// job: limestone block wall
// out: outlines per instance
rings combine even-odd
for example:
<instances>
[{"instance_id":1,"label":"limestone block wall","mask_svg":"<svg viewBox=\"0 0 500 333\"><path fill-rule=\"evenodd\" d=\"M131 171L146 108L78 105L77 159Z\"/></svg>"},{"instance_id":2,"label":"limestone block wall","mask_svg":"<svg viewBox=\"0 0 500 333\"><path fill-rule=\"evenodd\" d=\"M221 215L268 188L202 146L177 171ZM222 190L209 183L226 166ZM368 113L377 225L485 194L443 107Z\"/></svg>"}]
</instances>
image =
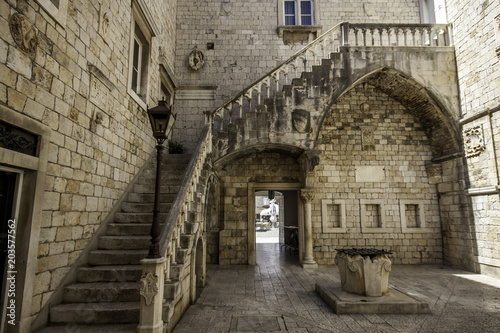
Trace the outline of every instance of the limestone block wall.
<instances>
[{"instance_id":1,"label":"limestone block wall","mask_svg":"<svg viewBox=\"0 0 500 333\"><path fill-rule=\"evenodd\" d=\"M323 123L318 140L318 149L322 152L320 164L316 168L316 195L312 207L312 215L315 259L321 264L334 264L335 248L356 247L373 247L393 251L392 259L394 263L410 264L441 263L443 258L438 195L435 185L431 183L426 167L432 159L432 153L425 131L406 110L402 105L370 86L360 85L345 94L330 109Z\"/></svg>"},{"instance_id":2,"label":"limestone block wall","mask_svg":"<svg viewBox=\"0 0 500 333\"><path fill-rule=\"evenodd\" d=\"M498 1L488 0L481 1L467 0L454 1L448 0L446 2L449 22L453 23L453 36L456 49L456 54L463 115L469 115L490 107L498 105L498 98L500 94L500 70L498 66L499 59L496 51L500 46L500 32L498 26L500 22L500 5Z\"/></svg>"},{"instance_id":3,"label":"limestone block wall","mask_svg":"<svg viewBox=\"0 0 500 333\"><path fill-rule=\"evenodd\" d=\"M223 203L221 215L223 219L223 225L219 234L219 264L223 265L232 264L248 264L248 183L300 183L300 167L294 158L282 153L267 153L253 153L245 157L243 157L225 166L218 174L221 178Z\"/></svg>"},{"instance_id":4,"label":"limestone block wall","mask_svg":"<svg viewBox=\"0 0 500 333\"><path fill-rule=\"evenodd\" d=\"M467 187L469 195L468 199L472 205L474 224L470 227L474 234L476 270L496 276L500 276L500 202L500 180L499 176L500 162L500 52L500 2L488 0L478 2L471 0L447 1L448 18L454 25L454 35L462 112L461 124L466 156L466 169L469 180Z\"/></svg>"},{"instance_id":5,"label":"limestone block wall","mask_svg":"<svg viewBox=\"0 0 500 333\"><path fill-rule=\"evenodd\" d=\"M212 85L218 87L211 100L204 100L201 105L190 105L184 100L176 100L175 107L178 114L177 126L180 130L174 133L174 139L185 142L189 148L193 149L203 124L190 122L189 118L201 119L203 111L212 110L231 98L247 86L287 59L313 39L316 33L304 36L301 32L281 37L278 33L280 7L284 4L278 0L248 0L214 1L198 0L179 2L177 14L177 36L175 69L179 77L179 85L200 86ZM368 1L315 0L314 25L321 27L320 31L324 32L343 21L370 23L420 23L418 0L406 0ZM194 48L204 53L205 64L200 70L192 70L188 65L188 56ZM204 95L204 88L200 88L200 94ZM191 96L195 101L201 97Z\"/></svg>"},{"instance_id":6,"label":"limestone block wall","mask_svg":"<svg viewBox=\"0 0 500 333\"><path fill-rule=\"evenodd\" d=\"M127 91L132 14L131 1L126 0L104 1L68 1L65 23L56 21L35 0L21 1L10 0L0 2L0 102L14 112L48 126L52 131L49 150L39 239L30 239L34 244L38 244L38 261L32 263L35 267L33 298L31 314L35 315L47 301L123 192L153 151L154 143L146 111L131 98ZM148 105L155 105L159 90L159 49L172 67L175 42L175 17L176 1L145 1L161 34L151 40ZM21 14L34 29L38 42L33 53L24 53L9 31L9 19L15 14ZM107 13L107 23L103 21L103 13ZM8 165L9 161L0 160L0 164Z\"/></svg>"}]
</instances>

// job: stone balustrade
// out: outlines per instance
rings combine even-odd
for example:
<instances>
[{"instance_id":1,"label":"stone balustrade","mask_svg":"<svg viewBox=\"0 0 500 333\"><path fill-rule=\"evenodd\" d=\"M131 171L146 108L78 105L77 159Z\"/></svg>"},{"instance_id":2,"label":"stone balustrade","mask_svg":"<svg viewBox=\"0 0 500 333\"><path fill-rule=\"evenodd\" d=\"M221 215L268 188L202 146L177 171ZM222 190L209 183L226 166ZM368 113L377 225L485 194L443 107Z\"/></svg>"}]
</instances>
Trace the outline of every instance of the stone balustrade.
<instances>
[{"instance_id":1,"label":"stone balustrade","mask_svg":"<svg viewBox=\"0 0 500 333\"><path fill-rule=\"evenodd\" d=\"M453 45L451 26L450 24L359 24L342 23L341 27L342 35L342 46L383 46L416 47L449 46Z\"/></svg>"},{"instance_id":2,"label":"stone balustrade","mask_svg":"<svg viewBox=\"0 0 500 333\"><path fill-rule=\"evenodd\" d=\"M209 134L209 125L205 125L201 138L188 166L188 170L175 200L170 211L163 229L160 236L160 253L168 259L166 265L166 271L165 281L170 281L169 268L171 264L176 264L176 249L180 247L180 235L184 233L187 228L186 223L194 223L197 221L188 221L189 214L193 209L192 205L197 201L195 196L199 195L197 188L202 178L203 169L211 151L211 138Z\"/></svg>"},{"instance_id":3,"label":"stone balustrade","mask_svg":"<svg viewBox=\"0 0 500 333\"><path fill-rule=\"evenodd\" d=\"M178 251L191 251L190 244L181 244L182 235L193 235L200 229L199 218L203 206L197 203L203 202L204 190L200 191L200 186L204 188L205 173L206 167L212 148L212 142L210 132L210 124L206 124L204 128L196 149L190 161L184 178L160 235L160 253L163 257L159 259L142 260L143 267L141 295L143 294L154 300L156 294L163 295L163 282L168 285L173 279L171 275L171 268L175 265L190 265L190 261L185 258L177 258ZM173 309L164 311L163 296L153 302L147 302L147 297L141 299L141 317L138 331L142 333L156 333L163 332L165 321L168 325L174 313ZM184 272L190 272L184 269L179 272L178 280L182 280ZM173 295L173 305L178 304L177 296ZM149 276L154 277L154 281L148 281Z\"/></svg>"}]
</instances>

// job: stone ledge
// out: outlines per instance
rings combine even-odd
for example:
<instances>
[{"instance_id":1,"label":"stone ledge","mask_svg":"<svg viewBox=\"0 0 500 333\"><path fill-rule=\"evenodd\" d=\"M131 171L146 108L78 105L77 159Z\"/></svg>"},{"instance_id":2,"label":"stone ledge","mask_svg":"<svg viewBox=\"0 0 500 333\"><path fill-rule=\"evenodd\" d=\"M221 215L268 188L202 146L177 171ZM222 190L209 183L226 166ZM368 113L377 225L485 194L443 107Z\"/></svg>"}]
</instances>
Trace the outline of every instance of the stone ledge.
<instances>
[{"instance_id":1,"label":"stone ledge","mask_svg":"<svg viewBox=\"0 0 500 333\"><path fill-rule=\"evenodd\" d=\"M411 297L393 288L389 288L387 293L383 296L379 297L372 297L359 295L348 293L342 290L340 283L328 285L316 284L315 287L316 292L332 309L337 314L425 314L429 314L430 310L428 304Z\"/></svg>"},{"instance_id":2,"label":"stone ledge","mask_svg":"<svg viewBox=\"0 0 500 333\"><path fill-rule=\"evenodd\" d=\"M277 27L278 34L280 38L282 38L284 33L284 32L297 33L315 33L317 38L321 34L322 26L316 26L296 25L281 25Z\"/></svg>"}]
</instances>

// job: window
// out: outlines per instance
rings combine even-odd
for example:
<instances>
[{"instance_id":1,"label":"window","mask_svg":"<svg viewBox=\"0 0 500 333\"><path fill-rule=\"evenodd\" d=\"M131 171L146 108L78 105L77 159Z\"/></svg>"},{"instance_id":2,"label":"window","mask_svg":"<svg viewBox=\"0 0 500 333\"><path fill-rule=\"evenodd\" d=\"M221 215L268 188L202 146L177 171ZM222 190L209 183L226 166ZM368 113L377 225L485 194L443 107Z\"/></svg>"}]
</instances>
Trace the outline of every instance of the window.
<instances>
[{"instance_id":1,"label":"window","mask_svg":"<svg viewBox=\"0 0 500 333\"><path fill-rule=\"evenodd\" d=\"M173 73L170 69L165 63L160 63L160 83L159 100L166 100L168 105L172 105L174 98L174 92L177 86L177 84L173 78Z\"/></svg>"},{"instance_id":2,"label":"window","mask_svg":"<svg viewBox=\"0 0 500 333\"><path fill-rule=\"evenodd\" d=\"M149 44L137 23L135 25L135 31L133 41L132 69L131 89L142 99L146 96L147 84L148 65L149 53Z\"/></svg>"},{"instance_id":3,"label":"window","mask_svg":"<svg viewBox=\"0 0 500 333\"><path fill-rule=\"evenodd\" d=\"M68 0L36 0L44 10L62 26L64 27L66 23L67 10Z\"/></svg>"},{"instance_id":4,"label":"window","mask_svg":"<svg viewBox=\"0 0 500 333\"><path fill-rule=\"evenodd\" d=\"M291 25L314 25L313 12L313 5L312 1L293 0L295 1L284 1L284 25L290 26Z\"/></svg>"},{"instance_id":5,"label":"window","mask_svg":"<svg viewBox=\"0 0 500 333\"><path fill-rule=\"evenodd\" d=\"M143 108L147 109L149 75L151 42L152 38L159 34L159 30L152 18L152 14L147 2L142 0L132 0L132 13L130 49L129 60L129 67L128 90L131 97Z\"/></svg>"}]
</instances>

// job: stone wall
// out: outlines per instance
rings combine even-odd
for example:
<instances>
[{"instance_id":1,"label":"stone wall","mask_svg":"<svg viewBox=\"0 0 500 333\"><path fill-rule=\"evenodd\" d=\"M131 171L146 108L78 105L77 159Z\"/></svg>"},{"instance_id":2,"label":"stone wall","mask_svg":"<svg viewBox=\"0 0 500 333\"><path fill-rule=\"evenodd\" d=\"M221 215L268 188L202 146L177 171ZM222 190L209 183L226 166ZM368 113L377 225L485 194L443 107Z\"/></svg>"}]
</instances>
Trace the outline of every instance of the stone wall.
<instances>
[{"instance_id":1,"label":"stone wall","mask_svg":"<svg viewBox=\"0 0 500 333\"><path fill-rule=\"evenodd\" d=\"M475 233L473 241L475 245L474 261L478 264L478 271L500 277L500 214L500 181L499 177L500 161L500 66L500 5L499 1L485 0L478 1L468 0L459 1L447 1L447 6L449 19L454 25L454 34L462 111L462 126L466 157L466 166L469 178L468 191L472 205L474 223L470 228ZM462 249L463 244L455 244L458 251ZM462 238L467 242L467 237Z\"/></svg>"},{"instance_id":2,"label":"stone wall","mask_svg":"<svg viewBox=\"0 0 500 333\"><path fill-rule=\"evenodd\" d=\"M45 184L43 211L39 239L31 239L38 247L38 261L35 268L32 314L36 314L49 298L128 185L149 157L155 147L146 111L131 98L127 91L132 12L131 1L68 1L66 22L57 22L34 0L22 1L9 0L0 2L0 23L2 33L0 39L0 102L16 112L48 126L52 130ZM159 48L172 67L175 42L175 1L146 1L160 34L152 40L147 105L155 105L159 90ZM9 29L9 20L16 14L22 14L27 25L33 25L38 42L31 52L23 51L22 45L16 43ZM1 164L9 165L9 161L0 160Z\"/></svg>"},{"instance_id":3,"label":"stone wall","mask_svg":"<svg viewBox=\"0 0 500 333\"><path fill-rule=\"evenodd\" d=\"M174 132L174 139L184 142L192 150L203 125L203 111L212 110L231 98L247 86L287 59L315 37L316 33L307 34L303 42L285 42L278 33L280 1L259 0L249 1L244 0L216 1L196 0L179 2L177 27L176 68L181 86L201 86L198 95L194 94L189 98L193 100L201 100L201 104L187 100L176 100L175 107L178 117L177 127L181 130ZM344 21L370 23L420 23L418 0L385 0L383 4L378 1L365 1L315 0L315 25L320 27L321 33ZM195 48L205 54L205 65L199 71L192 70L188 65L188 55ZM216 93L209 99L200 99L206 89L212 91L213 87L206 88L206 85L216 86ZM302 40L291 36L290 40ZM291 35L303 34L303 32L296 32Z\"/></svg>"},{"instance_id":4,"label":"stone wall","mask_svg":"<svg viewBox=\"0 0 500 333\"><path fill-rule=\"evenodd\" d=\"M233 162L225 166L218 174L221 178L223 186L223 205L221 214L224 224L219 234L219 263L223 265L232 264L248 264L248 183L300 183L300 169L298 164L293 157L280 153L252 153Z\"/></svg>"},{"instance_id":5,"label":"stone wall","mask_svg":"<svg viewBox=\"0 0 500 333\"><path fill-rule=\"evenodd\" d=\"M441 230L437 191L435 185L431 184L426 168L432 158L432 152L425 131L406 110L402 105L370 86L361 85L346 93L330 109L323 123L318 140L318 149L322 151L320 164L316 168L316 191L312 215L315 259L321 264L334 264L335 248L354 247L373 247L393 251L392 262L406 264L442 263ZM376 215L373 211L378 205L380 227L374 225ZM341 204L345 210L345 217L338 216ZM403 211L405 223L401 220Z\"/></svg>"}]
</instances>

